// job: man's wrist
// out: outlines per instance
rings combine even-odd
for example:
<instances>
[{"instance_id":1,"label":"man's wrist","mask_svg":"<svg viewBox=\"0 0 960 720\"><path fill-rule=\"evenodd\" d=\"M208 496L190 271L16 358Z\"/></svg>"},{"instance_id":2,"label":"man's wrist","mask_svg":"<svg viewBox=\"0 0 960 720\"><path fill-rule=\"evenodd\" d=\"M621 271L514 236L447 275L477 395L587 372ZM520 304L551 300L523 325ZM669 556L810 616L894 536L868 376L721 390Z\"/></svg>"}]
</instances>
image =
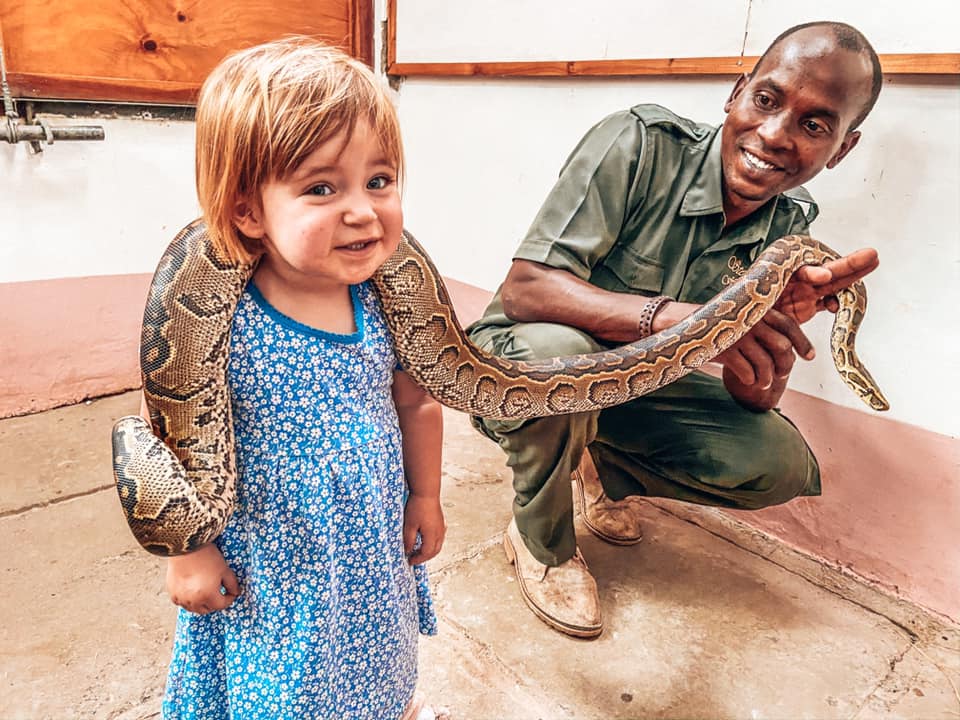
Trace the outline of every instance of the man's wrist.
<instances>
[{"instance_id":1,"label":"man's wrist","mask_svg":"<svg viewBox=\"0 0 960 720\"><path fill-rule=\"evenodd\" d=\"M654 334L654 319L657 314L666 304L674 301L672 297L660 295L648 299L640 309L638 325L638 332L641 339Z\"/></svg>"}]
</instances>

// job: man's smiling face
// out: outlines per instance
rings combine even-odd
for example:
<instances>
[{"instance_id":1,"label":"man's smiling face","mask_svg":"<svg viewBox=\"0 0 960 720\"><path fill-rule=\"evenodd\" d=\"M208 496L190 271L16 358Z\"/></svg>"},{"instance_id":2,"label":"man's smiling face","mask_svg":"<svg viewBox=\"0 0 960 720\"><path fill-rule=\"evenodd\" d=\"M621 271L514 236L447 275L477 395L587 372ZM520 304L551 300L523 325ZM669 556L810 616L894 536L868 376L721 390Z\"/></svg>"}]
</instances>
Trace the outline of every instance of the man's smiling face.
<instances>
[{"instance_id":1,"label":"man's smiling face","mask_svg":"<svg viewBox=\"0 0 960 720\"><path fill-rule=\"evenodd\" d=\"M790 35L773 48L751 75L741 77L724 106L727 117L722 128L721 145L725 210L728 224L735 222L759 207L777 194L796 187L816 176L824 167L833 168L856 144L861 133L849 130L871 96L872 68L868 56L840 48L829 31L821 28L808 28Z\"/></svg>"}]
</instances>

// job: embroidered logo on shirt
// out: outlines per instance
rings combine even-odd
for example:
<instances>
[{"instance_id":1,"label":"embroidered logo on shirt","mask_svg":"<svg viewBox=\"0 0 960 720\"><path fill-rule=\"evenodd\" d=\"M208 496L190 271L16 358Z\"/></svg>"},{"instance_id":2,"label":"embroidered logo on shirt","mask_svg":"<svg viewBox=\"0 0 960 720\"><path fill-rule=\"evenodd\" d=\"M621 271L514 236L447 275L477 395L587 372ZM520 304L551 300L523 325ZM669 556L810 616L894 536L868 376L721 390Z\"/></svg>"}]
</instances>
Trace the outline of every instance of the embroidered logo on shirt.
<instances>
[{"instance_id":1,"label":"embroidered logo on shirt","mask_svg":"<svg viewBox=\"0 0 960 720\"><path fill-rule=\"evenodd\" d=\"M731 256L726 266L735 274L735 277L727 274L722 275L722 285L727 286L733 283L746 272L747 268L743 264L741 260L735 256Z\"/></svg>"}]
</instances>

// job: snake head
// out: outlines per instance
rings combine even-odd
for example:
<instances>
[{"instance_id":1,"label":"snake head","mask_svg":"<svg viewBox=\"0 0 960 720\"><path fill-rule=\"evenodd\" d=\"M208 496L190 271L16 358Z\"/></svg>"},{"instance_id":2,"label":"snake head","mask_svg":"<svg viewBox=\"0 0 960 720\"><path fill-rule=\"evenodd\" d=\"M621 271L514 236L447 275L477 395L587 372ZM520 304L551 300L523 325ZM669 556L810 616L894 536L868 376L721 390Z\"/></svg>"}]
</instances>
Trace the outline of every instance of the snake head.
<instances>
[{"instance_id":1,"label":"snake head","mask_svg":"<svg viewBox=\"0 0 960 720\"><path fill-rule=\"evenodd\" d=\"M870 393L864 397L865 402L875 411L886 411L890 409L890 405L886 398L877 390Z\"/></svg>"}]
</instances>

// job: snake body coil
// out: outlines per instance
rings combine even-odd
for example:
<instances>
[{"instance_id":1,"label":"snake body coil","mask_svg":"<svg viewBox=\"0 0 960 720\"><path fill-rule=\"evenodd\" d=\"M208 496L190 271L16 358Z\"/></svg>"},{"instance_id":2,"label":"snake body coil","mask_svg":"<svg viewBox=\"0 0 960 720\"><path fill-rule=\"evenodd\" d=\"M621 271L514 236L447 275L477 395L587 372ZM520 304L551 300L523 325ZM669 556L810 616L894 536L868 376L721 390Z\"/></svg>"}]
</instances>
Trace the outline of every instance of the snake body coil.
<instances>
[{"instance_id":1,"label":"snake body coil","mask_svg":"<svg viewBox=\"0 0 960 720\"><path fill-rule=\"evenodd\" d=\"M403 370L441 403L464 412L491 418L516 419L598 410L625 402L660 388L695 370L737 342L774 305L795 269L837 258L838 254L810 237L783 237L764 250L741 278L675 326L631 344L599 353L527 362L506 360L482 351L469 341L457 320L439 272L413 237L405 233L398 249L372 278ZM119 419L113 429L114 474L121 502L132 532L147 550L164 556L188 552L220 535L233 509L236 487L233 431L226 375L232 314L255 266L239 266L220 258L209 241L204 225L198 220L181 231L168 248L155 273L145 313L141 341L141 367L152 426L136 415ZM832 355L843 380L876 411L890 407L855 353L854 340L866 307L865 287L859 282L838 294L840 305L831 335Z\"/></svg>"}]
</instances>

